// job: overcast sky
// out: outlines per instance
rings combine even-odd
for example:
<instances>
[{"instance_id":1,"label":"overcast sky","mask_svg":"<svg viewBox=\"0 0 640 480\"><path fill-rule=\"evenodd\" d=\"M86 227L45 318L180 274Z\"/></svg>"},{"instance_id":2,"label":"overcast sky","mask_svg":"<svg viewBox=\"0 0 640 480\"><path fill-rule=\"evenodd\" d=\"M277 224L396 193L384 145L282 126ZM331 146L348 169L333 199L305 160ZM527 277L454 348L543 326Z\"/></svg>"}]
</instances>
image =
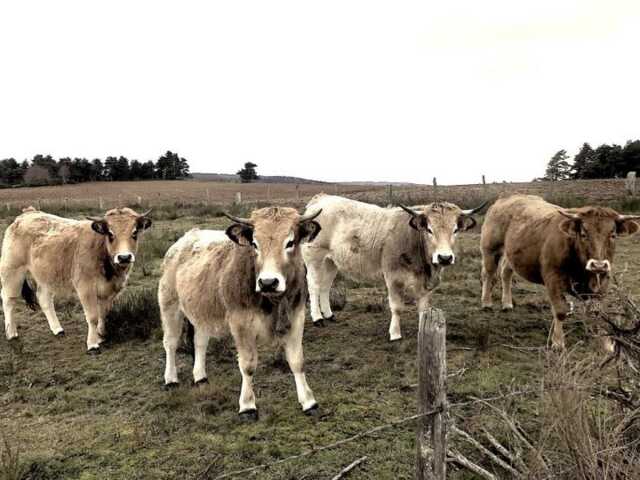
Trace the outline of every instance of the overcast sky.
<instances>
[{"instance_id":1,"label":"overcast sky","mask_svg":"<svg viewBox=\"0 0 640 480\"><path fill-rule=\"evenodd\" d=\"M574 154L582 143L624 143L627 139L640 138L640 2L632 0L440 1L306 0L212 1L37 1L19 0L0 3L0 157L28 158L37 153L94 158L117 154L142 160L155 159L168 148L189 159L193 171L234 172L246 161L258 163L260 173L298 176L333 181L357 180L430 182L435 175L441 184L478 182L483 172L489 180L529 180L542 174L547 159L561 147Z\"/></svg>"}]
</instances>

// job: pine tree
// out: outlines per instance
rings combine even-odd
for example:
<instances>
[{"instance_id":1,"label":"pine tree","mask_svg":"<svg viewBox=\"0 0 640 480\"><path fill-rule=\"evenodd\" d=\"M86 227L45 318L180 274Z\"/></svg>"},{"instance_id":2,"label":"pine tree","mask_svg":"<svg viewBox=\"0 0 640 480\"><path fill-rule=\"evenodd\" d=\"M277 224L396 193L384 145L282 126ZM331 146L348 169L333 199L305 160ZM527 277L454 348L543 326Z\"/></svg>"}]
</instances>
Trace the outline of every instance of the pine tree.
<instances>
[{"instance_id":1,"label":"pine tree","mask_svg":"<svg viewBox=\"0 0 640 480\"><path fill-rule=\"evenodd\" d=\"M545 174L545 180L554 181L564 180L569 179L571 167L567 161L568 157L566 150L560 150L554 155L548 163Z\"/></svg>"},{"instance_id":2,"label":"pine tree","mask_svg":"<svg viewBox=\"0 0 640 480\"><path fill-rule=\"evenodd\" d=\"M242 183L249 183L253 181L260 179L256 171L257 164L250 162L246 162L243 168L236 173L239 175Z\"/></svg>"}]
</instances>

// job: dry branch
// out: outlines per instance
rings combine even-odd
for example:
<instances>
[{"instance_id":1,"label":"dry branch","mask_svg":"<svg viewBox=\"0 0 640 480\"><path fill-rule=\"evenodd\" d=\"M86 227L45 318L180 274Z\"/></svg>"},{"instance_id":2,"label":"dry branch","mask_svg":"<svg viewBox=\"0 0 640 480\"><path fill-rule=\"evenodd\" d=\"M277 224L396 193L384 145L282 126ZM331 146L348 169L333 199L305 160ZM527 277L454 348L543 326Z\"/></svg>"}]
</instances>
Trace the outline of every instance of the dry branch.
<instances>
[{"instance_id":1,"label":"dry branch","mask_svg":"<svg viewBox=\"0 0 640 480\"><path fill-rule=\"evenodd\" d=\"M350 471L362 463L367 460L368 456L363 456L350 464L343 469L336 475L331 479L334 480L339 480L343 478Z\"/></svg>"}]
</instances>

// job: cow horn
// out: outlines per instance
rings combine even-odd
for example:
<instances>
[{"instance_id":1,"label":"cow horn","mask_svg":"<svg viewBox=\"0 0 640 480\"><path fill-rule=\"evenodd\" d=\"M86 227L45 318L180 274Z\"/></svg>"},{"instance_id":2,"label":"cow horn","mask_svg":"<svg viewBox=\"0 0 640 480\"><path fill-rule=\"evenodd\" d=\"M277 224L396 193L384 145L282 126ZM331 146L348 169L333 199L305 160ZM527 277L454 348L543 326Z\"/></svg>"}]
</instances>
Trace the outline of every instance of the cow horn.
<instances>
[{"instance_id":1,"label":"cow horn","mask_svg":"<svg viewBox=\"0 0 640 480\"><path fill-rule=\"evenodd\" d=\"M488 201L484 201L480 206L470 209L466 210L462 210L462 214L465 215L471 215L480 211L490 202Z\"/></svg>"},{"instance_id":2,"label":"cow horn","mask_svg":"<svg viewBox=\"0 0 640 480\"><path fill-rule=\"evenodd\" d=\"M300 217L299 222L300 223L304 223L312 220L316 218L322 211L322 209L320 209L314 212L308 213Z\"/></svg>"},{"instance_id":3,"label":"cow horn","mask_svg":"<svg viewBox=\"0 0 640 480\"><path fill-rule=\"evenodd\" d=\"M570 213L565 210L561 209L557 211L559 212L559 213L568 218L574 220L580 220L580 219L579 215Z\"/></svg>"},{"instance_id":4,"label":"cow horn","mask_svg":"<svg viewBox=\"0 0 640 480\"><path fill-rule=\"evenodd\" d=\"M420 214L410 208L400 204L397 205L410 215L415 217L419 215Z\"/></svg>"},{"instance_id":5,"label":"cow horn","mask_svg":"<svg viewBox=\"0 0 640 480\"><path fill-rule=\"evenodd\" d=\"M636 220L640 219L640 215L627 215L619 214L617 218L618 221L635 220Z\"/></svg>"},{"instance_id":6,"label":"cow horn","mask_svg":"<svg viewBox=\"0 0 640 480\"><path fill-rule=\"evenodd\" d=\"M236 217L226 212L222 212L224 216L237 223L252 227L253 227L253 225L250 221L249 219L245 219L240 217Z\"/></svg>"},{"instance_id":7,"label":"cow horn","mask_svg":"<svg viewBox=\"0 0 640 480\"><path fill-rule=\"evenodd\" d=\"M87 216L86 219L93 222L102 222L105 220L104 217L97 217Z\"/></svg>"},{"instance_id":8,"label":"cow horn","mask_svg":"<svg viewBox=\"0 0 640 480\"><path fill-rule=\"evenodd\" d=\"M149 210L141 214L140 217L148 217L149 215L152 211L152 209L149 209Z\"/></svg>"}]
</instances>

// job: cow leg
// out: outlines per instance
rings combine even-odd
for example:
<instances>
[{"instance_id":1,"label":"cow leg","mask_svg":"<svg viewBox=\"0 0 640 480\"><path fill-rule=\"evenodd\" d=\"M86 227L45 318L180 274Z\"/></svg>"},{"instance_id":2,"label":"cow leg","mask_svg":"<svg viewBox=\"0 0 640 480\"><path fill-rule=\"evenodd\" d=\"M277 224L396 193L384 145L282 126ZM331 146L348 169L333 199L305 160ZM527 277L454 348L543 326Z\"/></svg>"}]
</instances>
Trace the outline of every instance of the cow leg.
<instances>
[{"instance_id":1,"label":"cow leg","mask_svg":"<svg viewBox=\"0 0 640 480\"><path fill-rule=\"evenodd\" d=\"M314 250L308 253L303 249L307 270L307 280L310 303L310 311L313 324L317 326L324 326L322 311L320 307L320 299L322 283L322 279L324 276L324 271L325 266L324 257Z\"/></svg>"},{"instance_id":2,"label":"cow leg","mask_svg":"<svg viewBox=\"0 0 640 480\"><path fill-rule=\"evenodd\" d=\"M160 307L161 318L163 333L163 344L166 356L165 375L164 374L165 384L169 386L178 384L178 377L176 363L176 354L182 330L183 322L182 315L177 301L169 303L163 302L161 296Z\"/></svg>"},{"instance_id":3,"label":"cow leg","mask_svg":"<svg viewBox=\"0 0 640 480\"><path fill-rule=\"evenodd\" d=\"M565 340L563 328L563 323L569 311L569 306L564 296L562 287L553 281L545 282L545 283L552 308L553 316L553 320L551 328L551 341L553 349L564 350L565 348Z\"/></svg>"},{"instance_id":4,"label":"cow leg","mask_svg":"<svg viewBox=\"0 0 640 480\"><path fill-rule=\"evenodd\" d=\"M502 310L508 310L513 309L512 288L512 282L514 271L506 257L502 259L501 269L502 291Z\"/></svg>"},{"instance_id":5,"label":"cow leg","mask_svg":"<svg viewBox=\"0 0 640 480\"><path fill-rule=\"evenodd\" d=\"M110 311L112 307L114 298L109 299L99 299L99 315L98 326L97 331L100 338L100 342L102 343L106 337L106 317Z\"/></svg>"},{"instance_id":6,"label":"cow leg","mask_svg":"<svg viewBox=\"0 0 640 480\"><path fill-rule=\"evenodd\" d=\"M482 254L482 270L481 274L482 286L482 308L492 308L492 292L495 285L498 268L501 259L501 255L493 252L485 252L483 249Z\"/></svg>"},{"instance_id":7,"label":"cow leg","mask_svg":"<svg viewBox=\"0 0 640 480\"><path fill-rule=\"evenodd\" d=\"M389 339L391 342L400 340L402 339L400 319L400 314L404 309L404 302L400 292L393 286L393 282L388 279L385 279L387 284L389 305L391 313L391 318L389 330Z\"/></svg>"},{"instance_id":8,"label":"cow leg","mask_svg":"<svg viewBox=\"0 0 640 480\"><path fill-rule=\"evenodd\" d=\"M284 345L285 355L290 368L294 376L298 400L305 414L311 415L319 408L311 389L307 383L304 371L304 367L303 348L302 343L305 317L304 312L304 306L301 306L295 314L295 318L293 322L290 330L284 340Z\"/></svg>"},{"instance_id":9,"label":"cow leg","mask_svg":"<svg viewBox=\"0 0 640 480\"><path fill-rule=\"evenodd\" d=\"M327 258L324 262L324 267L322 271L322 276L320 282L320 308L322 317L325 319L333 320L334 318L330 303L330 293L333 282L337 274L337 268L331 260Z\"/></svg>"},{"instance_id":10,"label":"cow leg","mask_svg":"<svg viewBox=\"0 0 640 480\"><path fill-rule=\"evenodd\" d=\"M21 297L21 293L22 285L25 279L25 269L15 269L8 271L3 271L1 276L2 286L2 290L1 294L4 316L4 322L6 339L11 340L18 337L17 324L15 317L15 308L17 303Z\"/></svg>"},{"instance_id":11,"label":"cow leg","mask_svg":"<svg viewBox=\"0 0 640 480\"><path fill-rule=\"evenodd\" d=\"M201 326L194 325L194 361L193 374L194 384L207 383L206 362L206 357L207 349L210 337L204 328Z\"/></svg>"},{"instance_id":12,"label":"cow leg","mask_svg":"<svg viewBox=\"0 0 640 480\"><path fill-rule=\"evenodd\" d=\"M88 331L86 343L87 345L87 352L93 354L100 353L100 338L98 334L98 323L100 314L97 295L94 291L88 290L78 290L78 296L82 305L88 326Z\"/></svg>"},{"instance_id":13,"label":"cow leg","mask_svg":"<svg viewBox=\"0 0 640 480\"><path fill-rule=\"evenodd\" d=\"M63 335L64 331L60 323L55 310L54 301L54 296L50 290L43 285L39 285L36 295L40 306L47 319L50 328L54 335Z\"/></svg>"},{"instance_id":14,"label":"cow leg","mask_svg":"<svg viewBox=\"0 0 640 480\"><path fill-rule=\"evenodd\" d=\"M238 354L238 362L242 378L241 394L239 400L239 413L242 419L251 420L257 420L258 417L255 396L253 389L253 377L257 368L258 357L256 332L252 331L249 319L237 317L230 317L228 321Z\"/></svg>"}]
</instances>

